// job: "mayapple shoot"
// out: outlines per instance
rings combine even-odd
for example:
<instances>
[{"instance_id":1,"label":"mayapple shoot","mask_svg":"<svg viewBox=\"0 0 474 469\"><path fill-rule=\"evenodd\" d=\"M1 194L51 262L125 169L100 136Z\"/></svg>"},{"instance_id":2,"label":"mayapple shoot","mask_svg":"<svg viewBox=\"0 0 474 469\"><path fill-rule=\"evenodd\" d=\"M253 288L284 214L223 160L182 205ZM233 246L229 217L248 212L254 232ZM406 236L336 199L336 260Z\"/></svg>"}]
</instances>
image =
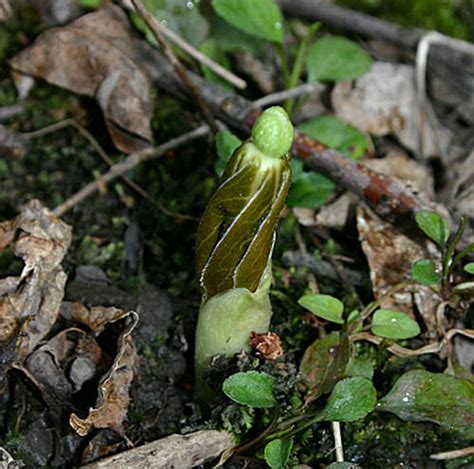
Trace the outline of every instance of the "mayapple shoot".
<instances>
[{"instance_id":1,"label":"mayapple shoot","mask_svg":"<svg viewBox=\"0 0 474 469\"><path fill-rule=\"evenodd\" d=\"M251 332L263 333L268 331L272 312L269 297L269 290L271 282L271 256L275 238L275 229L288 192L291 176L288 152L293 141L293 128L285 111L280 107L272 107L262 113L253 126L251 138L236 149L226 166L221 183L209 202L197 232L196 255L197 272L202 294L202 301L197 325L195 363L197 393L203 399L210 393L203 382L203 375L213 356L220 355L230 356L250 348L249 341Z\"/></svg>"}]
</instances>

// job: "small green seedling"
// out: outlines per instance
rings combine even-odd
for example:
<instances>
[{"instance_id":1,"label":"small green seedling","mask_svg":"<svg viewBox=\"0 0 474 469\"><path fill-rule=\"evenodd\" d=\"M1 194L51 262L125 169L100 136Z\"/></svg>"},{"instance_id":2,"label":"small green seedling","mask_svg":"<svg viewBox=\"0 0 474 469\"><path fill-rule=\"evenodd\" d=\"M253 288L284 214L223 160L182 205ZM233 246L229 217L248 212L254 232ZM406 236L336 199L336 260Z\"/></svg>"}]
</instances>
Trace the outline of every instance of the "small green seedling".
<instances>
[{"instance_id":1,"label":"small green seedling","mask_svg":"<svg viewBox=\"0 0 474 469\"><path fill-rule=\"evenodd\" d=\"M420 211L416 213L416 221L419 227L430 239L436 243L442 254L441 269L439 274L432 260L427 259L423 259L414 263L412 269L412 277L418 282L427 285L440 285L443 296L448 297L452 291L460 293L474 290L473 282L465 282L461 284L453 286L451 284L451 276L454 266L460 262L465 256L474 250L474 242L468 245L455 254L457 248L464 232L465 226L465 217L461 218L460 223L455 233L451 234L449 228L449 224L445 219L435 212L429 211ZM474 268L468 263L464 268L466 272L470 273L470 268L474 273Z\"/></svg>"}]
</instances>

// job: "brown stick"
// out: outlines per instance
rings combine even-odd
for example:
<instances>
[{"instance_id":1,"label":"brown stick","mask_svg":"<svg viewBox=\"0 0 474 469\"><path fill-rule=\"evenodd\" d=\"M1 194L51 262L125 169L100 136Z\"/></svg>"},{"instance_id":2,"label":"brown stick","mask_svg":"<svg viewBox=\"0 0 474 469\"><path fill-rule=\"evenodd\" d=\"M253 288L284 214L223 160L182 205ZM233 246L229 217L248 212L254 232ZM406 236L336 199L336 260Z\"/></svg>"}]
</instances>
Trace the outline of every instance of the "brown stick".
<instances>
[{"instance_id":1,"label":"brown stick","mask_svg":"<svg viewBox=\"0 0 474 469\"><path fill-rule=\"evenodd\" d=\"M301 133L296 130L293 146L293 154L305 162L308 167L327 176L339 186L351 191L366 201L377 214L401 227L412 229L416 212L423 209L428 209L411 191L394 179L374 172L350 159L343 156L340 152L328 148L316 141ZM209 82L191 72L188 72L195 85L200 89L201 95L217 118L239 132L248 135L251 126L259 114L251 102L229 90L225 90L217 85ZM142 56L140 60L147 69L157 86L181 99L192 101L190 93L159 51L153 50L150 56L150 51L142 51Z\"/></svg>"},{"instance_id":2,"label":"brown stick","mask_svg":"<svg viewBox=\"0 0 474 469\"><path fill-rule=\"evenodd\" d=\"M129 171L139 164L152 159L157 158L163 155L167 152L184 144L190 141L206 135L209 131L208 125L202 125L196 129L171 140L157 147L153 147L137 152L131 154L122 162L116 164L109 169L100 179L90 182L66 201L53 210L55 216L60 217L65 213L83 200L97 191L100 185L108 183Z\"/></svg>"},{"instance_id":3,"label":"brown stick","mask_svg":"<svg viewBox=\"0 0 474 469\"><path fill-rule=\"evenodd\" d=\"M199 90L190 78L187 71L175 55L169 46L160 29L157 25L157 21L146 9L140 0L131 0L137 12L150 29L162 48L164 53L172 65L183 82L184 82L191 92L204 118L214 133L218 132L218 128L214 120L214 117L202 97Z\"/></svg>"}]
</instances>

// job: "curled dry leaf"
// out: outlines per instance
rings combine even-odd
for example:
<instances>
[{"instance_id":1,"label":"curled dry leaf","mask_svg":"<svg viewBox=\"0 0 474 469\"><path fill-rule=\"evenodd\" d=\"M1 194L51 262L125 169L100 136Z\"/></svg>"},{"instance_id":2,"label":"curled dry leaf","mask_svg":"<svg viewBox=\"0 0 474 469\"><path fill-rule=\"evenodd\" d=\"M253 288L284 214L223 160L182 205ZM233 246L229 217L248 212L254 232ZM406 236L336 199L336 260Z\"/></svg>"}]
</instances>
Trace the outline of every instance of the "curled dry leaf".
<instances>
[{"instance_id":1,"label":"curled dry leaf","mask_svg":"<svg viewBox=\"0 0 474 469\"><path fill-rule=\"evenodd\" d=\"M74 413L70 415L70 424L79 435L84 436L93 428L111 428L120 431L122 423L126 416L129 403L129 387L133 378L136 353L131 334L138 321L138 316L135 312L131 312L126 316L127 324L124 331L120 336L118 342L118 350L117 355L111 368L101 381L99 388L99 393L95 408L91 408L86 418L82 419ZM111 322L121 319L122 318L114 318Z\"/></svg>"},{"instance_id":2,"label":"curled dry leaf","mask_svg":"<svg viewBox=\"0 0 474 469\"><path fill-rule=\"evenodd\" d=\"M106 325L110 323L115 322L129 315L129 313L117 308L113 307L94 306L89 308L77 302L63 302L61 309L61 316L76 323L82 324L90 328L96 336L100 334Z\"/></svg>"},{"instance_id":3,"label":"curled dry leaf","mask_svg":"<svg viewBox=\"0 0 474 469\"><path fill-rule=\"evenodd\" d=\"M52 411L59 410L66 403L70 403L74 393L80 390L85 382L91 379L95 375L101 356L101 349L93 337L80 329L70 328L59 333L31 354L26 361L26 368L29 379L33 381Z\"/></svg>"},{"instance_id":4,"label":"curled dry leaf","mask_svg":"<svg viewBox=\"0 0 474 469\"><path fill-rule=\"evenodd\" d=\"M270 332L261 334L260 333L252 332L250 337L250 341L251 347L261 354L265 359L270 360L275 360L281 356L284 352L279 336L275 333Z\"/></svg>"},{"instance_id":5,"label":"curled dry leaf","mask_svg":"<svg viewBox=\"0 0 474 469\"><path fill-rule=\"evenodd\" d=\"M357 225L362 247L368 261L373 292L376 299L380 298L393 287L403 281L409 279L412 265L415 261L423 259L431 259L436 265L440 263L439 255L431 242L427 242L425 247L397 231L391 224L383 221L369 209L362 204L357 210ZM432 337L436 337L436 308L442 299L428 286L416 286L416 290L413 294L413 288L408 286L383 301L381 307L405 312L414 318L414 305L418 308L427 328L427 334Z\"/></svg>"},{"instance_id":6,"label":"curled dry leaf","mask_svg":"<svg viewBox=\"0 0 474 469\"><path fill-rule=\"evenodd\" d=\"M19 73L43 79L52 84L63 87L79 94L96 98L104 114L107 126L115 145L124 152L133 152L147 147L152 140L150 121L152 113L150 101L150 82L146 74L134 59L134 38L132 29L124 12L115 5L108 3L101 9L81 17L67 26L49 29L39 36L33 45L14 57L10 62L16 80Z\"/></svg>"},{"instance_id":7,"label":"curled dry leaf","mask_svg":"<svg viewBox=\"0 0 474 469\"><path fill-rule=\"evenodd\" d=\"M61 267L61 262L71 241L71 228L56 217L37 200L33 200L25 206L16 218L0 223L0 250L12 245L14 254L24 260L24 267L19 277L8 277L0 281L0 389L5 376L5 372L13 363L21 364L50 330L58 316L67 276Z\"/></svg>"}]
</instances>

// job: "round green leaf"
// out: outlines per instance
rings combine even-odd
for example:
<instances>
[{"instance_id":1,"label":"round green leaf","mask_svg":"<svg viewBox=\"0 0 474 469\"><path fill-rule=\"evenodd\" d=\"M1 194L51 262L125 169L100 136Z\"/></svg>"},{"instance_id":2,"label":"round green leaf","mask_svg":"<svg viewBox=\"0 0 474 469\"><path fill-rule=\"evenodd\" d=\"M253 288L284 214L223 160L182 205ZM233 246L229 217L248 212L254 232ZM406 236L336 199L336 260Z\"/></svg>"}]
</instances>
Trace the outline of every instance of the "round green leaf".
<instances>
[{"instance_id":1,"label":"round green leaf","mask_svg":"<svg viewBox=\"0 0 474 469\"><path fill-rule=\"evenodd\" d=\"M264 454L265 460L269 466L273 469L283 469L289 458L292 449L293 443L293 439L275 439L267 444L265 447Z\"/></svg>"},{"instance_id":2,"label":"round green leaf","mask_svg":"<svg viewBox=\"0 0 474 469\"><path fill-rule=\"evenodd\" d=\"M249 34L274 42L283 43L283 22L280 10L278 6L274 0L212 0L212 4L217 14L224 18L227 22Z\"/></svg>"},{"instance_id":3,"label":"round green leaf","mask_svg":"<svg viewBox=\"0 0 474 469\"><path fill-rule=\"evenodd\" d=\"M334 192L335 186L333 182L321 174L312 172L306 172L302 171L296 174L293 180L286 202L288 206L295 207L316 208L324 204ZM292 160L292 168L299 167L300 161Z\"/></svg>"},{"instance_id":4,"label":"round green leaf","mask_svg":"<svg viewBox=\"0 0 474 469\"><path fill-rule=\"evenodd\" d=\"M336 298L329 295L315 294L310 294L302 296L298 301L299 304L313 313L313 314L326 320L340 324L344 323L342 316L344 308L343 303Z\"/></svg>"},{"instance_id":5,"label":"round green leaf","mask_svg":"<svg viewBox=\"0 0 474 469\"><path fill-rule=\"evenodd\" d=\"M474 274L474 262L469 262L471 263L467 263L464 267L464 271L465 271L470 274Z\"/></svg>"},{"instance_id":6,"label":"round green leaf","mask_svg":"<svg viewBox=\"0 0 474 469\"><path fill-rule=\"evenodd\" d=\"M446 428L464 433L472 438L474 434L474 386L471 382L443 373L433 373L423 370L410 370L401 376L387 395L379 401L378 409L394 413L400 418L406 421L428 421L436 423Z\"/></svg>"},{"instance_id":7,"label":"round green leaf","mask_svg":"<svg viewBox=\"0 0 474 469\"><path fill-rule=\"evenodd\" d=\"M346 373L347 377L357 377L355 376L366 378L370 380L373 378L374 368L371 360L367 358L354 358L348 365Z\"/></svg>"},{"instance_id":8,"label":"round green leaf","mask_svg":"<svg viewBox=\"0 0 474 469\"><path fill-rule=\"evenodd\" d=\"M434 263L430 260L426 259L422 259L414 263L412 267L412 277L417 281L425 285L437 284L440 280L440 275L436 271Z\"/></svg>"},{"instance_id":9,"label":"round green leaf","mask_svg":"<svg viewBox=\"0 0 474 469\"><path fill-rule=\"evenodd\" d=\"M371 381L365 378L357 377L352 378L348 378L338 382L334 388L322 413L322 419L332 421L353 421L364 417L374 409L376 402L376 391Z\"/></svg>"},{"instance_id":10,"label":"round green leaf","mask_svg":"<svg viewBox=\"0 0 474 469\"><path fill-rule=\"evenodd\" d=\"M273 395L273 377L266 373L253 371L247 372L239 372L227 378L223 384L223 391L229 398L238 403L256 408L269 408L274 406L275 402Z\"/></svg>"},{"instance_id":11,"label":"round green leaf","mask_svg":"<svg viewBox=\"0 0 474 469\"><path fill-rule=\"evenodd\" d=\"M362 156L367 148L369 143L368 137L356 128L350 125L344 121L332 115L325 115L307 121L300 125L298 129L311 137L328 146L339 150L348 156L354 158L358 158Z\"/></svg>"},{"instance_id":12,"label":"round green leaf","mask_svg":"<svg viewBox=\"0 0 474 469\"><path fill-rule=\"evenodd\" d=\"M388 309L380 309L374 313L373 320L372 319L371 329L374 334L383 337L394 339L405 339L416 336L420 333L420 329L417 323L405 313Z\"/></svg>"},{"instance_id":13,"label":"round green leaf","mask_svg":"<svg viewBox=\"0 0 474 469\"><path fill-rule=\"evenodd\" d=\"M355 43L343 37L335 36L328 36L317 41L310 49L307 58L308 82L315 82L321 80L346 80L358 78L368 71L372 63L372 60L369 54Z\"/></svg>"},{"instance_id":14,"label":"round green leaf","mask_svg":"<svg viewBox=\"0 0 474 469\"><path fill-rule=\"evenodd\" d=\"M448 222L437 213L430 211L420 211L415 214L416 221L421 230L431 239L435 242L440 246L444 246L449 237L449 227Z\"/></svg>"}]
</instances>

